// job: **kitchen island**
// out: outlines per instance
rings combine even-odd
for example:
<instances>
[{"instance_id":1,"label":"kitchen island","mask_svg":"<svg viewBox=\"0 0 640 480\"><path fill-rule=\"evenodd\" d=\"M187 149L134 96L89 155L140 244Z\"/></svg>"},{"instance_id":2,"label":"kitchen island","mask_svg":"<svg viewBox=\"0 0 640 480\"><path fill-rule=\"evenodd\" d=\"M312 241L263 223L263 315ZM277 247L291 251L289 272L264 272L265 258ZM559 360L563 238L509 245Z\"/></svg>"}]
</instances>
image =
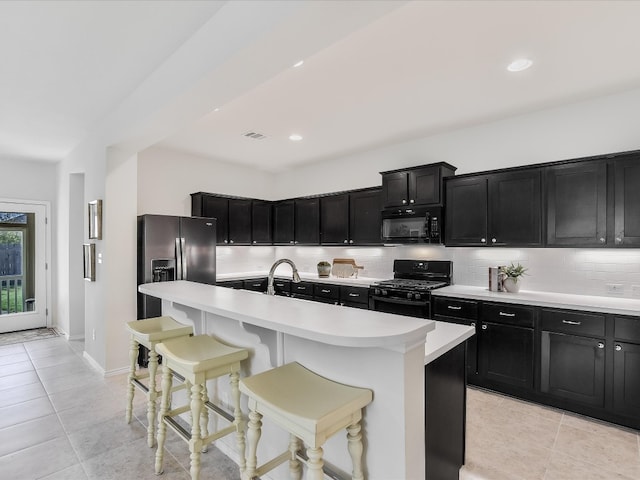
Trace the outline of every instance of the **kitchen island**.
<instances>
[{"instance_id":1,"label":"kitchen island","mask_svg":"<svg viewBox=\"0 0 640 480\"><path fill-rule=\"evenodd\" d=\"M373 402L365 409L363 421L365 451L364 460L367 477L372 480L425 479L425 414L424 393L425 337L430 351L439 354L463 341L466 333L456 332L457 343L448 335L444 342L447 346L429 344L427 335L437 327L434 321L274 296L182 281L140 285L139 292L161 298L163 314L170 315L180 322L193 325L196 333L210 334L223 341L251 349L250 357L242 372L246 377L292 361L297 361L318 374L342 383L371 389L374 393ZM266 423L257 457L263 461L280 453L288 443L288 434ZM339 471L350 472L350 464L345 435L336 435L324 445L326 461ZM212 399L223 404L228 403L229 395L226 382L220 381L208 389ZM237 462L237 452L232 440L225 444L224 439L216 445ZM282 466L270 474L271 478L288 478L288 468Z\"/></svg>"}]
</instances>

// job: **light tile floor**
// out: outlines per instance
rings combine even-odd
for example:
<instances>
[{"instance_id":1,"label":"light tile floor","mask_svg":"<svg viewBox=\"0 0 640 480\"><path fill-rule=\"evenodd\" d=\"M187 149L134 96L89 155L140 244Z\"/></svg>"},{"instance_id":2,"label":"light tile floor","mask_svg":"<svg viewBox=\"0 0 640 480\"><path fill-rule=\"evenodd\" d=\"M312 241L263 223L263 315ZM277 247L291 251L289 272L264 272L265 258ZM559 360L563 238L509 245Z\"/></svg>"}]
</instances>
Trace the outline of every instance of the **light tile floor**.
<instances>
[{"instance_id":1,"label":"light tile floor","mask_svg":"<svg viewBox=\"0 0 640 480\"><path fill-rule=\"evenodd\" d=\"M68 342L61 337L0 347L0 479L23 480L47 479L58 480L188 479L189 458L186 444L170 432L167 439L164 476L154 476L154 451L146 446L146 406L138 393L132 423L128 425L124 422L125 374L104 379L82 359L83 342ZM492 393L470 388L468 392L467 441L467 463L461 472L459 480L640 480L640 433L553 409L539 406ZM214 447L202 456L202 480L230 480L239 478L237 466Z\"/></svg>"}]
</instances>

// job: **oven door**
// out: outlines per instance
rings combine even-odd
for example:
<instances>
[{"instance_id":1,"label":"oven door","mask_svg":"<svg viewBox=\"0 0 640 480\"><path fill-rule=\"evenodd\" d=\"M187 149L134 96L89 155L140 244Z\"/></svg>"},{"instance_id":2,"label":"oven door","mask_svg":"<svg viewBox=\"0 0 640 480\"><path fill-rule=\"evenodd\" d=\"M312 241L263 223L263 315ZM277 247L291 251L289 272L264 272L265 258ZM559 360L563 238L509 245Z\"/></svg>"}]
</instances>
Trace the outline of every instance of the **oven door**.
<instances>
[{"instance_id":1,"label":"oven door","mask_svg":"<svg viewBox=\"0 0 640 480\"><path fill-rule=\"evenodd\" d=\"M388 313L430 319L430 299L416 300L411 300L394 297L381 296L371 293L369 299L369 308L376 311Z\"/></svg>"}]
</instances>

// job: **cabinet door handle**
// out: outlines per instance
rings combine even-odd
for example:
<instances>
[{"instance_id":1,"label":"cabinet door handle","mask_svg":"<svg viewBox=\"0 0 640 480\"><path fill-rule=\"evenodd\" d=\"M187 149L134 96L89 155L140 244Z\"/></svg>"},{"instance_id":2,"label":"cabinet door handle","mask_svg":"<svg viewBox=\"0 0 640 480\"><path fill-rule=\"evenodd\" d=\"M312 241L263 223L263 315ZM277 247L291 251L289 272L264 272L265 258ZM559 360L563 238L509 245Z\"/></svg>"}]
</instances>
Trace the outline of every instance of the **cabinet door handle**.
<instances>
[{"instance_id":1,"label":"cabinet door handle","mask_svg":"<svg viewBox=\"0 0 640 480\"><path fill-rule=\"evenodd\" d=\"M485 238L481 238L481 243L486 243L486 239Z\"/></svg>"},{"instance_id":2,"label":"cabinet door handle","mask_svg":"<svg viewBox=\"0 0 640 480\"><path fill-rule=\"evenodd\" d=\"M415 203L415 201L416 200L412 199L410 201L411 204Z\"/></svg>"},{"instance_id":3,"label":"cabinet door handle","mask_svg":"<svg viewBox=\"0 0 640 480\"><path fill-rule=\"evenodd\" d=\"M476 323L475 322L471 322L470 325L470 326L475 328L476 327Z\"/></svg>"},{"instance_id":4,"label":"cabinet door handle","mask_svg":"<svg viewBox=\"0 0 640 480\"><path fill-rule=\"evenodd\" d=\"M407 202L404 198L402 201L402 204L407 204Z\"/></svg>"},{"instance_id":5,"label":"cabinet door handle","mask_svg":"<svg viewBox=\"0 0 640 480\"><path fill-rule=\"evenodd\" d=\"M599 240L601 243L605 243L605 241L606 241L604 237L600 237Z\"/></svg>"},{"instance_id":6,"label":"cabinet door handle","mask_svg":"<svg viewBox=\"0 0 640 480\"><path fill-rule=\"evenodd\" d=\"M306 290L306 287L302 286L297 286L297 289L300 290Z\"/></svg>"},{"instance_id":7,"label":"cabinet door handle","mask_svg":"<svg viewBox=\"0 0 640 480\"><path fill-rule=\"evenodd\" d=\"M360 294L354 293L349 293L349 296L352 297L360 297Z\"/></svg>"},{"instance_id":8,"label":"cabinet door handle","mask_svg":"<svg viewBox=\"0 0 640 480\"><path fill-rule=\"evenodd\" d=\"M562 323L564 324L573 325L577 325L577 326L581 325L582 322L581 321L577 321L565 320L563 318Z\"/></svg>"},{"instance_id":9,"label":"cabinet door handle","mask_svg":"<svg viewBox=\"0 0 640 480\"><path fill-rule=\"evenodd\" d=\"M600 349L604 349L605 345L603 342L599 342L597 345L597 348Z\"/></svg>"},{"instance_id":10,"label":"cabinet door handle","mask_svg":"<svg viewBox=\"0 0 640 480\"><path fill-rule=\"evenodd\" d=\"M485 324L483 324L481 328L483 329L481 330L487 330L488 328L489 327Z\"/></svg>"},{"instance_id":11,"label":"cabinet door handle","mask_svg":"<svg viewBox=\"0 0 640 480\"><path fill-rule=\"evenodd\" d=\"M463 308L460 306L456 306L448 305L447 308L451 310L460 310Z\"/></svg>"},{"instance_id":12,"label":"cabinet door handle","mask_svg":"<svg viewBox=\"0 0 640 480\"><path fill-rule=\"evenodd\" d=\"M343 242L345 244L349 243L347 242L349 241L345 239Z\"/></svg>"},{"instance_id":13,"label":"cabinet door handle","mask_svg":"<svg viewBox=\"0 0 640 480\"><path fill-rule=\"evenodd\" d=\"M228 242L228 240L224 240L224 243L227 244Z\"/></svg>"},{"instance_id":14,"label":"cabinet door handle","mask_svg":"<svg viewBox=\"0 0 640 480\"><path fill-rule=\"evenodd\" d=\"M615 351L622 351L622 346L618 344L616 344L615 347Z\"/></svg>"},{"instance_id":15,"label":"cabinet door handle","mask_svg":"<svg viewBox=\"0 0 640 480\"><path fill-rule=\"evenodd\" d=\"M331 293L331 290L326 289L322 289L321 292L324 293Z\"/></svg>"},{"instance_id":16,"label":"cabinet door handle","mask_svg":"<svg viewBox=\"0 0 640 480\"><path fill-rule=\"evenodd\" d=\"M292 240L288 242L291 244L292 244L295 242Z\"/></svg>"},{"instance_id":17,"label":"cabinet door handle","mask_svg":"<svg viewBox=\"0 0 640 480\"><path fill-rule=\"evenodd\" d=\"M258 242L255 240L254 239L253 244L256 244Z\"/></svg>"},{"instance_id":18,"label":"cabinet door handle","mask_svg":"<svg viewBox=\"0 0 640 480\"><path fill-rule=\"evenodd\" d=\"M234 240L230 240L230 243L233 244L234 242Z\"/></svg>"},{"instance_id":19,"label":"cabinet door handle","mask_svg":"<svg viewBox=\"0 0 640 480\"><path fill-rule=\"evenodd\" d=\"M496 238L492 238L492 243L496 243L497 241L497 239Z\"/></svg>"},{"instance_id":20,"label":"cabinet door handle","mask_svg":"<svg viewBox=\"0 0 640 480\"><path fill-rule=\"evenodd\" d=\"M352 244L355 242L353 240L349 240L349 243Z\"/></svg>"},{"instance_id":21,"label":"cabinet door handle","mask_svg":"<svg viewBox=\"0 0 640 480\"><path fill-rule=\"evenodd\" d=\"M508 313L500 311L499 314L501 316L510 317L514 317L517 315L514 313Z\"/></svg>"}]
</instances>

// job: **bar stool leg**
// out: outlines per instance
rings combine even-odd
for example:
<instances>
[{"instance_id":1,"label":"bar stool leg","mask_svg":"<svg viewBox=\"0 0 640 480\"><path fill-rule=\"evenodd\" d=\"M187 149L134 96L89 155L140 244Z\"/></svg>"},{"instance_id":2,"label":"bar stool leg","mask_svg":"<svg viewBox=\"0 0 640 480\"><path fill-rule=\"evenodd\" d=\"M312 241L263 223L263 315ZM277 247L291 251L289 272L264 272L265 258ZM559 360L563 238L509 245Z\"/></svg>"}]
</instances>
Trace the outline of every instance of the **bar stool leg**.
<instances>
[{"instance_id":1,"label":"bar stool leg","mask_svg":"<svg viewBox=\"0 0 640 480\"><path fill-rule=\"evenodd\" d=\"M165 364L162 371L162 391L160 411L158 415L157 446L155 464L155 473L158 475L163 472L163 460L164 446L166 438L166 426L164 422L164 417L168 414L170 402L172 383L172 376L171 371Z\"/></svg>"},{"instance_id":2,"label":"bar stool leg","mask_svg":"<svg viewBox=\"0 0 640 480\"><path fill-rule=\"evenodd\" d=\"M364 476L362 468L362 464L363 446L362 441L361 426L360 422L357 422L347 427L347 434L348 448L352 461L353 468L352 475L352 480L363 480Z\"/></svg>"},{"instance_id":3,"label":"bar stool leg","mask_svg":"<svg viewBox=\"0 0 640 480\"><path fill-rule=\"evenodd\" d=\"M200 426L201 414L203 406L202 399L203 394L201 383L195 382L191 387L191 411L192 421L191 438L189 442L190 455L191 463L190 472L192 480L199 480L200 472L202 442Z\"/></svg>"},{"instance_id":4,"label":"bar stool leg","mask_svg":"<svg viewBox=\"0 0 640 480\"><path fill-rule=\"evenodd\" d=\"M134 391L135 389L133 381L136 375L136 366L139 348L139 344L132 335L130 342L130 351L129 356L130 362L130 366L128 378L127 398L126 415L126 422L130 424L132 417L133 405Z\"/></svg>"},{"instance_id":5,"label":"bar stool leg","mask_svg":"<svg viewBox=\"0 0 640 480\"><path fill-rule=\"evenodd\" d=\"M290 457L289 464L290 476L292 480L302 480L302 469L301 464L297 457L297 453L302 447L301 440L297 437L291 433L290 438L289 450L291 455Z\"/></svg>"},{"instance_id":6,"label":"bar stool leg","mask_svg":"<svg viewBox=\"0 0 640 480\"><path fill-rule=\"evenodd\" d=\"M252 410L249 414L249 418L247 436L247 446L248 452L247 457L245 474L243 476L243 480L251 480L256 476L257 462L257 445L261 436L262 416L260 413Z\"/></svg>"},{"instance_id":7,"label":"bar stool leg","mask_svg":"<svg viewBox=\"0 0 640 480\"><path fill-rule=\"evenodd\" d=\"M202 407L200 420L201 438L203 439L207 437L209 433L208 432L209 415L208 410L206 407ZM202 400L203 406L209 401L207 390L206 383L202 385ZM203 444L201 451L202 453L206 453L208 450L208 444Z\"/></svg>"},{"instance_id":8,"label":"bar stool leg","mask_svg":"<svg viewBox=\"0 0 640 480\"><path fill-rule=\"evenodd\" d=\"M244 424L240 401L239 378L239 372L231 372L230 377L231 393L234 404L234 424L236 431L236 440L240 456L239 465L241 476L246 469L246 464L245 453L246 449L244 429Z\"/></svg>"},{"instance_id":9,"label":"bar stool leg","mask_svg":"<svg viewBox=\"0 0 640 480\"><path fill-rule=\"evenodd\" d=\"M323 480L324 474L322 468L324 463L323 460L323 449L320 447L308 447L307 450L308 461L308 465L307 480Z\"/></svg>"},{"instance_id":10,"label":"bar stool leg","mask_svg":"<svg viewBox=\"0 0 640 480\"><path fill-rule=\"evenodd\" d=\"M149 362L148 360L149 378L148 407L147 411L148 427L148 445L151 449L154 445L155 439L156 403L157 395L156 381L156 377L158 366L158 355L154 348L153 343L149 351Z\"/></svg>"}]
</instances>

